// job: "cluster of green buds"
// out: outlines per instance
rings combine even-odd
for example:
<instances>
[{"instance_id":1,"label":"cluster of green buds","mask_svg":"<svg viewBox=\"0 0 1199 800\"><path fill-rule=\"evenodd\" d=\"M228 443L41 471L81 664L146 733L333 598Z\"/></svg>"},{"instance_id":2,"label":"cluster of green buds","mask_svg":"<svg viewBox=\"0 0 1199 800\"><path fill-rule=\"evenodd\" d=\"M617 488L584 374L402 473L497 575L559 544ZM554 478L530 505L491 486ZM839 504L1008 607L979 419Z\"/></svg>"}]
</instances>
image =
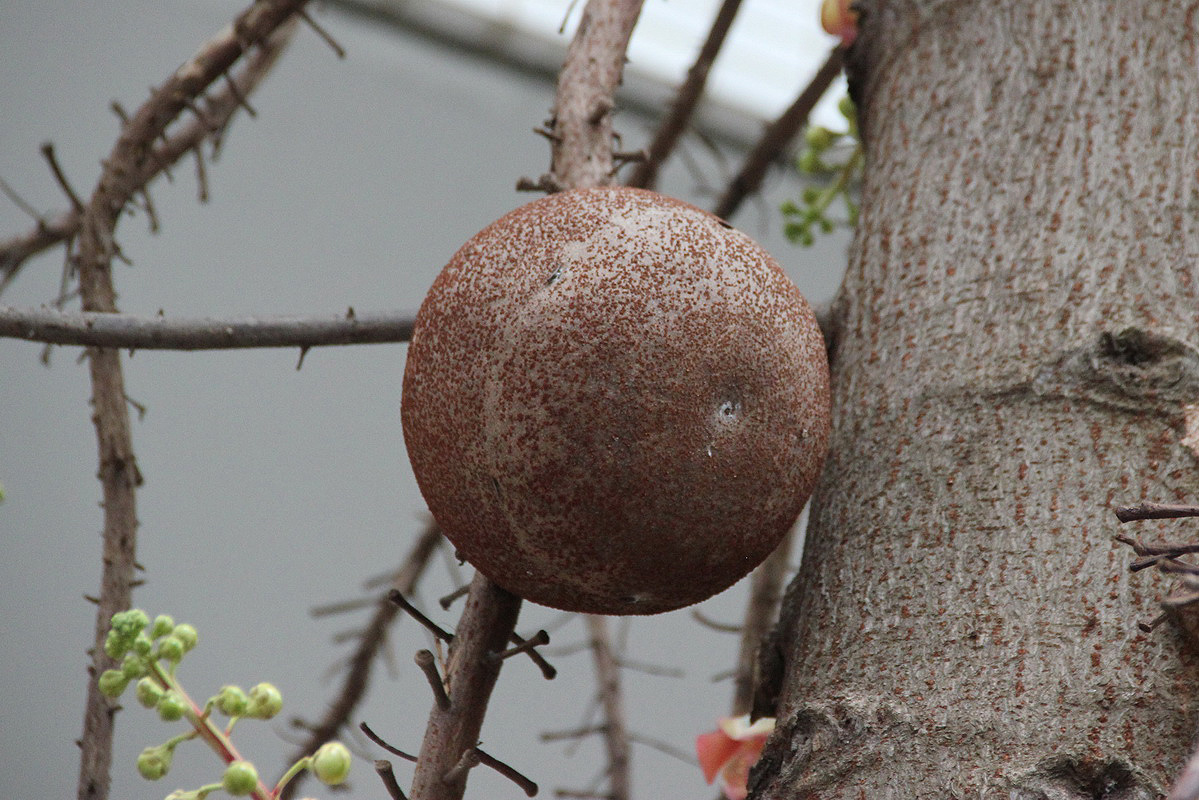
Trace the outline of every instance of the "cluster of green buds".
<instances>
[{"instance_id":1,"label":"cluster of green buds","mask_svg":"<svg viewBox=\"0 0 1199 800\"><path fill-rule=\"evenodd\" d=\"M847 131L836 131L820 126L809 126L805 133L805 145L796 162L799 172L824 181L824 186L809 186L803 190L799 203L789 199L783 203L781 209L785 219L784 232L791 241L810 246L814 241L814 228L829 234L838 224L827 215L828 209L839 196L843 199L847 217L844 223L851 227L856 226L858 209L849 192L863 165L864 154L858 134L856 111L852 101L847 95L838 102L838 109L847 122ZM833 154L848 154L830 162Z\"/></svg>"},{"instance_id":2,"label":"cluster of green buds","mask_svg":"<svg viewBox=\"0 0 1199 800\"><path fill-rule=\"evenodd\" d=\"M159 780L168 774L177 745L192 739L203 739L228 765L220 781L192 790L176 790L166 800L202 800L219 789L233 796L252 796L258 800L274 800L294 776L306 769L328 786L339 784L347 777L352 757L342 742L327 742L312 755L297 761L271 790L264 786L253 763L242 758L229 739L234 726L239 719L270 720L282 710L282 698L278 689L270 683L259 683L247 691L236 685L226 685L199 707L177 681L176 671L184 655L196 646L198 637L194 626L175 623L171 617L162 614L151 622L146 612L135 609L114 614L103 651L120 666L103 672L98 679L99 690L109 698L118 699L134 681L136 699L143 707L155 709L161 719L168 722L186 719L192 728L158 745L145 748L137 759L137 770L147 780ZM212 721L214 711L228 719L223 728Z\"/></svg>"}]
</instances>

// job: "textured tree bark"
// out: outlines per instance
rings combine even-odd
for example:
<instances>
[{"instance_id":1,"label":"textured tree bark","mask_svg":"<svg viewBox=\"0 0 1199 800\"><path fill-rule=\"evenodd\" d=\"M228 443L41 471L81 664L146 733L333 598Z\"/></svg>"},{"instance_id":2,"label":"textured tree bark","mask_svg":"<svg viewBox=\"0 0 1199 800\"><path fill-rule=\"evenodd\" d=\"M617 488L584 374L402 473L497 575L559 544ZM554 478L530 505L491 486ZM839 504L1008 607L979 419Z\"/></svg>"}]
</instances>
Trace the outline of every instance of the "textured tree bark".
<instances>
[{"instance_id":1,"label":"textured tree bark","mask_svg":"<svg viewBox=\"0 0 1199 800\"><path fill-rule=\"evenodd\" d=\"M1162 796L1186 758L1196 723L1199 658L1175 628L1142 635L1134 623L1156 613L1157 578L1127 573L1129 552L1112 542L1115 504L1199 499L1195 422L1199 407L1199 75L1196 66L1196 3L1153 0L878 1L865 3L861 34L849 56L868 156L861 218L845 281L833 312L834 421L830 457L813 505L803 568L787 595L780 629L786 666L777 731L751 781L757 798L1150 798ZM1197 538L1194 523L1138 523L1145 538Z\"/></svg>"}]
</instances>

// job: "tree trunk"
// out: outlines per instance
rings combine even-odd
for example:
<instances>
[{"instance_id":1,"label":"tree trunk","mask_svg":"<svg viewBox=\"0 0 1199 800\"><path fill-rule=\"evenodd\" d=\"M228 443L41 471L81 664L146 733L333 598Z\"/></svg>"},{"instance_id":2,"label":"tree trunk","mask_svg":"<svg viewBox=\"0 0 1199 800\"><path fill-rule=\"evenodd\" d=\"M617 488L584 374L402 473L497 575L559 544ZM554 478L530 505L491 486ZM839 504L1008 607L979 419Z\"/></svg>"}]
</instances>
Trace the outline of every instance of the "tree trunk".
<instances>
[{"instance_id":1,"label":"tree trunk","mask_svg":"<svg viewBox=\"0 0 1199 800\"><path fill-rule=\"evenodd\" d=\"M1173 625L1142 634L1135 623L1158 613L1159 577L1127 571L1131 552L1111 540L1118 527L1111 508L1140 501L1199 502L1199 267L1199 71L1195 65L1199 4L1156 0L960 0L864 1L862 29L849 57L868 158L861 217L847 275L833 312L834 421L830 456L813 507L803 566L786 599L779 632L786 669L775 735L751 781L758 798L1151 798L1163 795L1187 756L1196 722L1199 657ZM1150 539L1199 539L1199 523L1145 521L1126 533Z\"/></svg>"}]
</instances>

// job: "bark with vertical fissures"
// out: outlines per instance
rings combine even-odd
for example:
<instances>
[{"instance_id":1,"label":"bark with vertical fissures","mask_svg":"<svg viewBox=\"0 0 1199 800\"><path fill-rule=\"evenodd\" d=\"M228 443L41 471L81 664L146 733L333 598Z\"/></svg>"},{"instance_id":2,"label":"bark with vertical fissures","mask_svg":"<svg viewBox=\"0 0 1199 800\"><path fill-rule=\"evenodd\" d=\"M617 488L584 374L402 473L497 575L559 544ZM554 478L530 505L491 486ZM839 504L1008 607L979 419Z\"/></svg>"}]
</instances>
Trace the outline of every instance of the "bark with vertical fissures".
<instances>
[{"instance_id":1,"label":"bark with vertical fissures","mask_svg":"<svg viewBox=\"0 0 1199 800\"><path fill-rule=\"evenodd\" d=\"M787 597L782 628L787 667L776 734L754 778L758 798L1066 797L1149 798L1162 795L1185 760L1196 721L1199 661L1166 626L1147 637L1135 624L1154 605L1151 586L1129 578L1110 508L1143 498L1183 502L1199 496L1199 462L1185 442L1186 405L1196 403L1199 314L1199 87L1194 2L863 2L862 32L849 55L868 159L861 218L846 280L833 310L834 421L830 457L814 502L804 564Z\"/></svg>"}]
</instances>

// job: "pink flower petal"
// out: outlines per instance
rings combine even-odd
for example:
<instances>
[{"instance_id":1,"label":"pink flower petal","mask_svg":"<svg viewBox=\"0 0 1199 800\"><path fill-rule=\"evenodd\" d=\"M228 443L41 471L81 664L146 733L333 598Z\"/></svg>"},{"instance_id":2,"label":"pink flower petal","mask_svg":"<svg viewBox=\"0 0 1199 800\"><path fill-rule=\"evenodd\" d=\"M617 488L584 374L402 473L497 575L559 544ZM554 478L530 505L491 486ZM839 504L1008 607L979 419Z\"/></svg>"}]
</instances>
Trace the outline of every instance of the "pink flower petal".
<instances>
[{"instance_id":1,"label":"pink flower petal","mask_svg":"<svg viewBox=\"0 0 1199 800\"><path fill-rule=\"evenodd\" d=\"M717 730L699 735L696 739L696 753L707 784L712 783L725 764L738 750L739 743L732 739L721 730Z\"/></svg>"}]
</instances>

